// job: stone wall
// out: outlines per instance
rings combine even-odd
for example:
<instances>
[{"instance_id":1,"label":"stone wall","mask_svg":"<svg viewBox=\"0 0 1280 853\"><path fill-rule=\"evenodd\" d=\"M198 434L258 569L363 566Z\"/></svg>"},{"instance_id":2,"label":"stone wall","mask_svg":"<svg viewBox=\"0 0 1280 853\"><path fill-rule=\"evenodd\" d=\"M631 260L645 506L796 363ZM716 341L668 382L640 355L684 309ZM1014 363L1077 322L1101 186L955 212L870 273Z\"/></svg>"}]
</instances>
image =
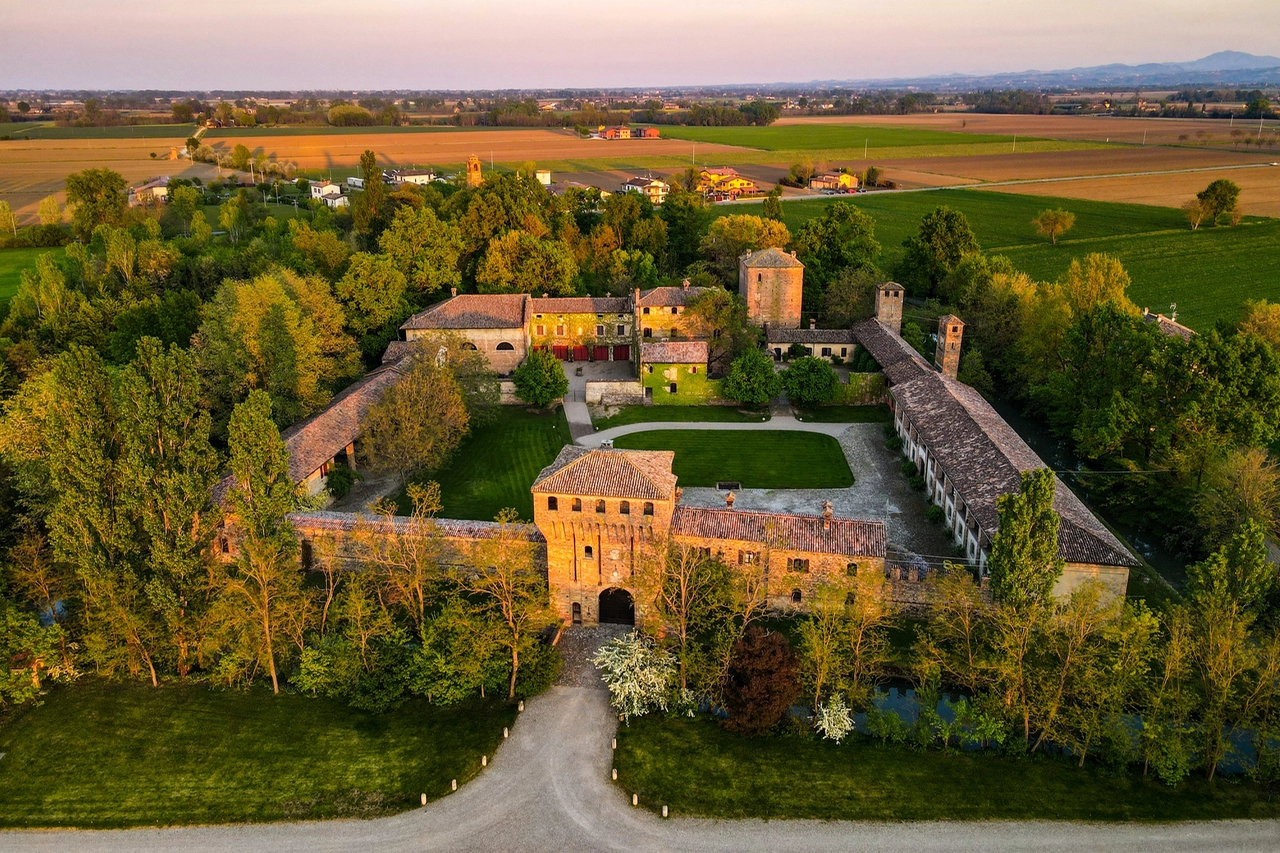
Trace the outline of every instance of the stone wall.
<instances>
[{"instance_id":1,"label":"stone wall","mask_svg":"<svg viewBox=\"0 0 1280 853\"><path fill-rule=\"evenodd\" d=\"M640 380L593 380L585 382L585 403L593 405L627 405L642 404L644 400L644 388Z\"/></svg>"},{"instance_id":2,"label":"stone wall","mask_svg":"<svg viewBox=\"0 0 1280 853\"><path fill-rule=\"evenodd\" d=\"M803 267L768 268L740 266L739 292L746 302L750 321L757 325L767 324L780 328L800 328L803 275Z\"/></svg>"},{"instance_id":3,"label":"stone wall","mask_svg":"<svg viewBox=\"0 0 1280 853\"><path fill-rule=\"evenodd\" d=\"M479 351L485 355L491 368L501 375L509 375L527 356L527 343L526 330L522 328L510 328L508 329L469 329L460 331L463 337ZM431 330L412 330L406 330L406 339L411 341L430 334Z\"/></svg>"}]
</instances>

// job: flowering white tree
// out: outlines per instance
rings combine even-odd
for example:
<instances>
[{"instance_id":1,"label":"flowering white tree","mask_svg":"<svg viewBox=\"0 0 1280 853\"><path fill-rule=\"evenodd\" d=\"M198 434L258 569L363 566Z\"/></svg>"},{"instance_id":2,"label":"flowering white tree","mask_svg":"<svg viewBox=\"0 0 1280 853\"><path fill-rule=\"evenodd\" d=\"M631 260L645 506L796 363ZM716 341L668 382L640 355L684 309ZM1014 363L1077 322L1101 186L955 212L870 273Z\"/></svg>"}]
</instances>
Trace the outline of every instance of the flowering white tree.
<instances>
[{"instance_id":1,"label":"flowering white tree","mask_svg":"<svg viewBox=\"0 0 1280 853\"><path fill-rule=\"evenodd\" d=\"M815 728L825 738L839 743L854 729L853 717L841 694L837 693L827 702L817 706Z\"/></svg>"},{"instance_id":2,"label":"flowering white tree","mask_svg":"<svg viewBox=\"0 0 1280 853\"><path fill-rule=\"evenodd\" d=\"M611 704L626 722L632 716L641 716L656 709L666 711L668 707L668 694L675 675L675 659L670 653L655 647L651 640L635 630L626 636L609 641L595 655L593 662L602 672L602 676L611 694Z\"/></svg>"}]
</instances>

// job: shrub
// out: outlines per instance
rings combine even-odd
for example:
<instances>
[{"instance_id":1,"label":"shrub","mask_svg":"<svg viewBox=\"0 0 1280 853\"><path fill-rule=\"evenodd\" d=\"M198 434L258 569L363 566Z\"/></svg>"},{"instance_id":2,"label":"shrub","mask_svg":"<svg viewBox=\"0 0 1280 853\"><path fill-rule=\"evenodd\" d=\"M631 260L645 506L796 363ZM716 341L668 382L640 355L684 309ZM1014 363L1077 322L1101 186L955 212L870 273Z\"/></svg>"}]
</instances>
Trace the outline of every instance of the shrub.
<instances>
[{"instance_id":1,"label":"shrub","mask_svg":"<svg viewBox=\"0 0 1280 853\"><path fill-rule=\"evenodd\" d=\"M824 738L840 743L854 728L853 716L842 695L837 693L829 701L818 706L816 716L815 728Z\"/></svg>"},{"instance_id":2,"label":"shrub","mask_svg":"<svg viewBox=\"0 0 1280 853\"><path fill-rule=\"evenodd\" d=\"M597 653L592 661L602 672L602 676L609 690L612 708L626 721L632 716L642 716L654 710L667 710L669 690L675 676L675 659L670 653L654 646L653 641L635 630L626 636L609 641Z\"/></svg>"},{"instance_id":3,"label":"shrub","mask_svg":"<svg viewBox=\"0 0 1280 853\"><path fill-rule=\"evenodd\" d=\"M899 436L895 434L885 441L885 446L892 451L900 451L904 445L903 439Z\"/></svg>"},{"instance_id":4,"label":"shrub","mask_svg":"<svg viewBox=\"0 0 1280 853\"><path fill-rule=\"evenodd\" d=\"M925 517L930 523L940 524L945 520L945 510L939 505L931 503L925 511Z\"/></svg>"},{"instance_id":5,"label":"shrub","mask_svg":"<svg viewBox=\"0 0 1280 853\"><path fill-rule=\"evenodd\" d=\"M776 726L800 694L801 686L797 674L798 662L785 636L779 633L769 632L753 624L734 647L725 682L725 704L730 716L721 723L728 730L746 736L763 735Z\"/></svg>"},{"instance_id":6,"label":"shrub","mask_svg":"<svg viewBox=\"0 0 1280 853\"><path fill-rule=\"evenodd\" d=\"M923 476L916 475L918 476L909 477L908 484L911 489L915 491L923 491L925 488L925 480Z\"/></svg>"},{"instance_id":7,"label":"shrub","mask_svg":"<svg viewBox=\"0 0 1280 853\"><path fill-rule=\"evenodd\" d=\"M563 666L563 660L558 648L541 639L521 655L516 684L516 691L518 695L526 697L537 695L551 688L559 675Z\"/></svg>"},{"instance_id":8,"label":"shrub","mask_svg":"<svg viewBox=\"0 0 1280 853\"><path fill-rule=\"evenodd\" d=\"M794 360L782 375L782 388L789 400L794 404L802 406L814 406L829 403L835 395L838 381L835 373L830 364L822 359L808 356Z\"/></svg>"},{"instance_id":9,"label":"shrub","mask_svg":"<svg viewBox=\"0 0 1280 853\"><path fill-rule=\"evenodd\" d=\"M903 475L909 478L916 476L919 473L916 464L910 460L904 460L901 465L901 471Z\"/></svg>"},{"instance_id":10,"label":"shrub","mask_svg":"<svg viewBox=\"0 0 1280 853\"><path fill-rule=\"evenodd\" d=\"M328 491L336 498L342 498L349 494L355 482L363 480L362 475L343 465L337 465L332 468L326 480Z\"/></svg>"},{"instance_id":11,"label":"shrub","mask_svg":"<svg viewBox=\"0 0 1280 853\"><path fill-rule=\"evenodd\" d=\"M779 393L781 386L781 379L774 369L773 360L763 351L755 348L746 350L732 362L722 388L724 396L750 406L762 406Z\"/></svg>"},{"instance_id":12,"label":"shrub","mask_svg":"<svg viewBox=\"0 0 1280 853\"><path fill-rule=\"evenodd\" d=\"M516 388L516 392L521 400L539 407L545 407L551 402L564 396L568 389L568 382L560 363L549 350L534 350L513 373L512 378Z\"/></svg>"}]
</instances>

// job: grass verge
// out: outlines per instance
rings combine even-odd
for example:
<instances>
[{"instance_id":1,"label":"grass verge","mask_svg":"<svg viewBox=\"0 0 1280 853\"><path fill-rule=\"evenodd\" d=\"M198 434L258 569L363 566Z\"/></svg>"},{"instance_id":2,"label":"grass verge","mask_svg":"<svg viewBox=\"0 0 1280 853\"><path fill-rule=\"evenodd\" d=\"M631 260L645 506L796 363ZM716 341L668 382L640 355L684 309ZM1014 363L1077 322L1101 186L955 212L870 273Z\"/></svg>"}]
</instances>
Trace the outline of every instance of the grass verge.
<instances>
[{"instance_id":1,"label":"grass verge","mask_svg":"<svg viewBox=\"0 0 1280 853\"><path fill-rule=\"evenodd\" d=\"M718 481L739 481L745 489L844 488L853 485L854 479L839 443L833 438L824 434L789 431L655 430L621 436L615 440L615 447L648 450L671 450L675 452L673 469L682 486L715 486Z\"/></svg>"},{"instance_id":2,"label":"grass verge","mask_svg":"<svg viewBox=\"0 0 1280 853\"><path fill-rule=\"evenodd\" d=\"M798 419L803 422L834 423L888 423L893 418L887 406L883 404L875 405L835 405L796 409Z\"/></svg>"},{"instance_id":3,"label":"grass verge","mask_svg":"<svg viewBox=\"0 0 1280 853\"><path fill-rule=\"evenodd\" d=\"M562 447L572 440L562 407L552 412L532 412L522 407L502 406L491 423L475 427L459 448L450 463L440 470L421 478L440 483L443 505L441 517L491 521L503 508L514 507L526 521L533 518L531 485L541 469L552 462ZM410 514L413 505L402 489L396 496L399 513Z\"/></svg>"},{"instance_id":4,"label":"grass verge","mask_svg":"<svg viewBox=\"0 0 1280 853\"><path fill-rule=\"evenodd\" d=\"M621 407L617 413L608 417L597 418L593 414L593 425L597 431L630 424L657 422L758 422L770 420L771 414L767 408L758 412L742 410L727 406L651 406L635 405Z\"/></svg>"},{"instance_id":5,"label":"grass verge","mask_svg":"<svg viewBox=\"0 0 1280 853\"><path fill-rule=\"evenodd\" d=\"M852 820L1044 820L1161 822L1237 818L1258 819L1280 817L1280 802L1246 780L1221 778L1211 784L1196 776L1175 789L1132 773L1077 767L1071 759L1043 755L1015 758L990 754L921 752L876 744L855 736L839 745L815 738L776 736L746 739L724 731L710 718L680 719L655 715L637 719L619 731L616 759L620 786L639 795L641 803L655 810L665 804L681 817Z\"/></svg>"},{"instance_id":6,"label":"grass verge","mask_svg":"<svg viewBox=\"0 0 1280 853\"><path fill-rule=\"evenodd\" d=\"M340 702L288 694L276 696L260 686L248 691L212 690L202 685L141 686L88 679L48 695L42 705L24 708L0 727L0 827L69 827L102 828L381 816L416 807L422 792L435 799L449 792L451 778L463 782L480 772L480 755L492 755L515 716L514 709L494 700L441 708L416 699L380 716L356 710Z\"/></svg>"}]
</instances>

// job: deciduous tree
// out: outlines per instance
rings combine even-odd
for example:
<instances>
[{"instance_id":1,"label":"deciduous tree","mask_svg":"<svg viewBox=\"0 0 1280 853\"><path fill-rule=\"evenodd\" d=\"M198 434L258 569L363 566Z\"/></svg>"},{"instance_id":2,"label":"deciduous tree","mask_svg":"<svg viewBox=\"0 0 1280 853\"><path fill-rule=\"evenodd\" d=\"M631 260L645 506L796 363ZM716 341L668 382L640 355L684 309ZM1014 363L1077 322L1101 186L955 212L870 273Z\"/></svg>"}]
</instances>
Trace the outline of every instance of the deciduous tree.
<instances>
[{"instance_id":1,"label":"deciduous tree","mask_svg":"<svg viewBox=\"0 0 1280 853\"><path fill-rule=\"evenodd\" d=\"M1075 223L1075 214L1062 208L1041 210L1031 222L1039 234L1050 237L1052 243L1056 245L1057 238L1071 229Z\"/></svg>"},{"instance_id":2,"label":"deciduous tree","mask_svg":"<svg viewBox=\"0 0 1280 853\"><path fill-rule=\"evenodd\" d=\"M535 350L517 367L512 376L516 391L521 400L539 407L545 407L553 401L563 397L568 390L568 380L558 359L548 350Z\"/></svg>"},{"instance_id":3,"label":"deciduous tree","mask_svg":"<svg viewBox=\"0 0 1280 853\"><path fill-rule=\"evenodd\" d=\"M88 241L97 225L119 225L123 219L127 201L126 194L127 184L124 178L113 170L105 169L89 169L69 175L66 181L67 202L73 209L72 227L77 237L83 241Z\"/></svg>"},{"instance_id":4,"label":"deciduous tree","mask_svg":"<svg viewBox=\"0 0 1280 853\"><path fill-rule=\"evenodd\" d=\"M781 391L782 379L775 370L773 360L768 354L758 348L750 348L745 351L732 362L722 387L725 396L749 406L764 406Z\"/></svg>"},{"instance_id":5,"label":"deciduous tree","mask_svg":"<svg viewBox=\"0 0 1280 853\"><path fill-rule=\"evenodd\" d=\"M450 371L429 357L416 357L404 368L405 374L388 389L380 400L369 408L363 424L363 451L375 469L394 472L403 480L414 471L436 469L447 460L468 432L470 419L464 398Z\"/></svg>"},{"instance_id":6,"label":"deciduous tree","mask_svg":"<svg viewBox=\"0 0 1280 853\"><path fill-rule=\"evenodd\" d=\"M991 589L996 601L1019 607L1047 600L1065 565L1058 554L1059 517L1053 506L1057 480L1052 471L1044 468L1021 473L1020 493L1000 496L997 500L999 527L992 541L989 562L991 577Z\"/></svg>"}]
</instances>

